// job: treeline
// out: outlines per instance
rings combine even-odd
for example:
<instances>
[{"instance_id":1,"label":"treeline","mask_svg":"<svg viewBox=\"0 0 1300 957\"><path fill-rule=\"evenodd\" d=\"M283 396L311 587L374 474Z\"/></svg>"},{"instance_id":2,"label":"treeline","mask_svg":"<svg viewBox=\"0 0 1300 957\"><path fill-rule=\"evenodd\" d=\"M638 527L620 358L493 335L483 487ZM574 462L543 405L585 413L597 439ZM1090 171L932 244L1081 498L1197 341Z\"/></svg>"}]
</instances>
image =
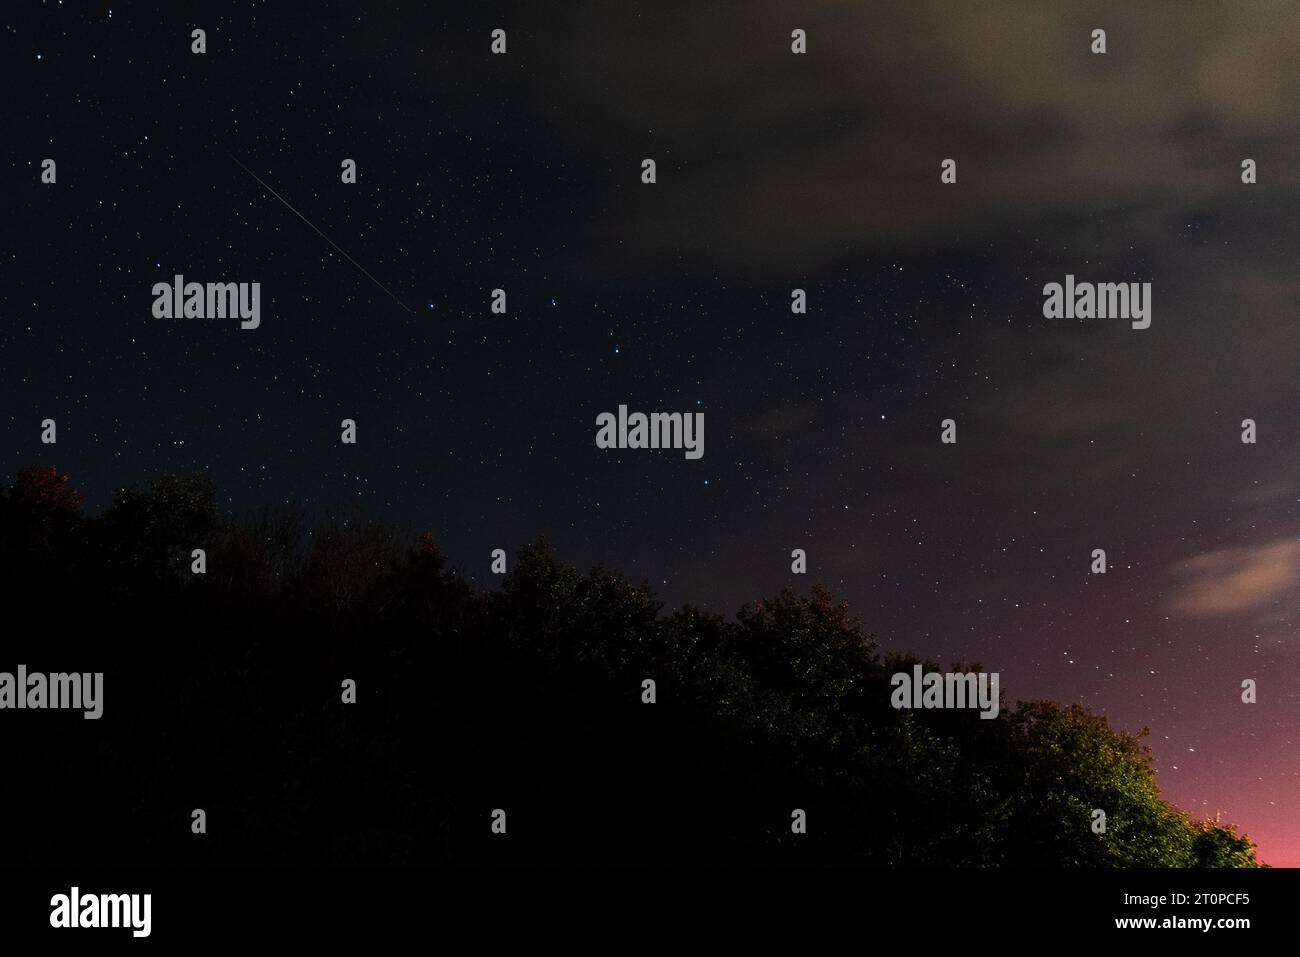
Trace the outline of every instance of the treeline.
<instances>
[{"instance_id":1,"label":"treeline","mask_svg":"<svg viewBox=\"0 0 1300 957\"><path fill-rule=\"evenodd\" d=\"M499 591L477 591L448 565L431 534L406 533L352 511L313 522L291 507L234 518L221 513L212 484L201 477L161 477L146 487L120 491L103 515L87 516L66 475L34 467L0 492L0 549L8 619L1 670L104 671L104 717L29 711L0 713L6 784L0 795L7 828L0 863L172 864L753 865L1190 867L1258 865L1251 841L1232 827L1196 820L1160 799L1148 747L1080 706L1024 701L985 721L975 711L894 711L889 677L919 659L882 649L858 620L820 588L747 605L731 620L688 607L666 614L648 590L602 568L579 574L539 542L517 553ZM192 810L206 812L207 834L192 834ZM807 833L792 834L792 810L806 812ZM495 809L506 811L506 835L490 831ZM343 703L343 680L356 682L356 704ZM1106 813L1105 834L1092 831L1094 808ZM655 681L655 704L643 704L645 678ZM195 548L204 550L205 571L194 574Z\"/></svg>"}]
</instances>

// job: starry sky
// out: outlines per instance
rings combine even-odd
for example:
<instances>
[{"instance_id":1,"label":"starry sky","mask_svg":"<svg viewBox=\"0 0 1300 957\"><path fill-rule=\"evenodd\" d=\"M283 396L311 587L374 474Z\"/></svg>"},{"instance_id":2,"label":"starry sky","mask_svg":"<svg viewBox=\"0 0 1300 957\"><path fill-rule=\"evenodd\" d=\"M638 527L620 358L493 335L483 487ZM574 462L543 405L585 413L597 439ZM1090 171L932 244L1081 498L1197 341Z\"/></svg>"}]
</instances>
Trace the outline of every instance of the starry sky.
<instances>
[{"instance_id":1,"label":"starry sky","mask_svg":"<svg viewBox=\"0 0 1300 957\"><path fill-rule=\"evenodd\" d=\"M272 3L124 4L19 0L0 12L6 83L0 345L5 472L45 461L68 471L95 511L119 488L167 471L203 470L234 512L290 500L312 510L349 503L434 535L465 574L490 587L489 553L545 535L572 564L609 566L650 585L670 608L687 602L724 614L788 585L827 584L888 647L997 670L1008 698L1081 702L1129 731L1150 725L1163 794L1188 811L1241 824L1271 864L1300 866L1300 274L1300 8L1282 0L1166 5L918 2L320 3L306 16ZM242 332L236 319L155 320L151 287L180 273L189 280L262 283L261 328ZM1070 274L1095 282L1152 282L1152 328L1139 332L1120 319L1044 319L1041 288ZM635 411L704 412L706 453L597 450L595 416L623 404ZM58 421L57 452L39 444L42 418ZM790 574L791 549L808 551L808 577ZM357 420L357 445L339 443L341 419ZM1240 703L1242 678L1258 680L1258 704ZM489 53L492 29L507 30L507 55ZM1106 549L1109 572L1090 575L1092 549ZM808 314L791 314L791 289L807 290ZM943 418L958 422L957 445L939 443ZM808 54L790 53L792 29L807 30ZM507 290L508 314L490 313L492 289ZM942 159L957 159L958 183L940 183ZM39 183L43 158L57 160L57 184ZM1258 444L1240 442L1242 419L1257 420ZM1090 53L1093 28L1107 30L1107 54ZM344 158L358 162L357 185L339 181ZM207 54L190 52L193 28L207 30ZM1258 184L1241 183L1242 159L1258 163ZM658 183L641 183L642 159L656 159Z\"/></svg>"}]
</instances>

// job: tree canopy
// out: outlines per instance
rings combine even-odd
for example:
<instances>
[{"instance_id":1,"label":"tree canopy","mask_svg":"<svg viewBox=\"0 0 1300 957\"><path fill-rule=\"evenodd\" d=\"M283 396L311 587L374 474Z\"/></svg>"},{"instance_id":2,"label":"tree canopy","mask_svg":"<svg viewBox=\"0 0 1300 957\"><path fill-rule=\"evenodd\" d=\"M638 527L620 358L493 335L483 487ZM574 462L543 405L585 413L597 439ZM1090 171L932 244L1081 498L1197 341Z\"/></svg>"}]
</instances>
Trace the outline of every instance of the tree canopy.
<instances>
[{"instance_id":1,"label":"tree canopy","mask_svg":"<svg viewBox=\"0 0 1300 957\"><path fill-rule=\"evenodd\" d=\"M106 672L107 715L94 735L53 722L27 723L9 739L26 783L3 798L38 824L8 838L3 855L33 859L59 841L113 863L300 863L727 863L913 866L1260 867L1250 838L1217 821L1196 821L1161 798L1145 733L1127 734L1078 704L1020 701L986 721L973 712L893 710L889 678L919 661L902 650L885 651L846 606L820 587L753 602L730 620L689 606L666 613L650 591L605 568L579 573L539 540L518 551L498 590L479 591L448 565L431 532L406 532L350 511L313 523L293 507L224 516L206 479L168 476L117 494L103 515L86 516L66 474L35 468L0 493L0 539L9 603L31 624L16 628L7 653L34 666ZM197 847L184 841L189 810L198 805L223 819L222 838ZM511 842L490 842L487 820L492 808L509 809ZM93 781L95 829L71 831L65 822L88 813L79 798ZM340 704L340 682L357 681L357 705ZM208 553L206 574L189 571L194 548ZM807 834L790 831L794 808L806 810ZM979 665L922 663L930 670L976 671ZM655 704L641 703L645 679L656 682ZM1104 834L1091 828L1097 808L1107 815Z\"/></svg>"}]
</instances>

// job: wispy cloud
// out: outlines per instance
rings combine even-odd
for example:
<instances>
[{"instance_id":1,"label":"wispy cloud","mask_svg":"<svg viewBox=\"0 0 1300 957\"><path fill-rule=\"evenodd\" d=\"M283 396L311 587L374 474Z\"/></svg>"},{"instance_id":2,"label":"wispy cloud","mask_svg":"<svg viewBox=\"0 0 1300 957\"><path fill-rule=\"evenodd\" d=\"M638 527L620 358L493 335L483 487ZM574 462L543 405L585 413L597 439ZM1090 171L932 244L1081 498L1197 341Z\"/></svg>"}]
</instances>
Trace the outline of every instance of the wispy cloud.
<instances>
[{"instance_id":1,"label":"wispy cloud","mask_svg":"<svg viewBox=\"0 0 1300 957\"><path fill-rule=\"evenodd\" d=\"M1257 546L1222 549L1201 554L1176 565L1170 571L1180 579L1170 603L1171 610L1190 616L1199 617L1224 615L1260 609L1280 599L1300 584L1300 539L1284 538Z\"/></svg>"}]
</instances>

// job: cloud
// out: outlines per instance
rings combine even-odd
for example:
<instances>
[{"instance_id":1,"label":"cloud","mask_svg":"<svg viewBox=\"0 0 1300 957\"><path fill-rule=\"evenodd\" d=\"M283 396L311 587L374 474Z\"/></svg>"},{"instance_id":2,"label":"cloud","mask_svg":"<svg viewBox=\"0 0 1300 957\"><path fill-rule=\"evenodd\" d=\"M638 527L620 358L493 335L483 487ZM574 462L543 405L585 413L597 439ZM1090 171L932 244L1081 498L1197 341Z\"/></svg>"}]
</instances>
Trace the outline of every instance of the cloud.
<instances>
[{"instance_id":1,"label":"cloud","mask_svg":"<svg viewBox=\"0 0 1300 957\"><path fill-rule=\"evenodd\" d=\"M1300 70L1300 6L1258 1L1208 7L1119 5L1090 17L1068 6L1021 0L974 4L927 0L906 4L813 3L796 12L772 0L708 8L668 2L630 23L615 4L575 5L561 19L539 25L538 48L569 50L564 60L534 58L529 91L557 138L605 161L596 186L602 215L592 219L591 245L612 255L701 261L755 276L775 264L813 268L841 259L858 244L914 245L1020 229L1027 222L1046 237L1046 223L1084 230L1097 210L1116 210L1124 223L1108 223L1107 237L1122 248L1140 234L1158 236L1187 212L1240 196L1240 159L1256 158L1269 189L1300 183L1300 173L1282 159L1300 149ZM640 159L656 157L660 178L652 197L636 183ZM959 186L941 186L938 165L945 156L959 160ZM809 53L796 57L788 48L793 25L808 30ZM1107 29L1109 53L1089 53L1091 28Z\"/></svg>"},{"instance_id":2,"label":"cloud","mask_svg":"<svg viewBox=\"0 0 1300 957\"><path fill-rule=\"evenodd\" d=\"M392 87L350 97L364 117L399 97L399 107L424 110L436 102L441 123L494 150L505 124L523 124L535 165L571 193L545 214L565 227L565 254L581 254L590 273L608 276L659 268L750 279L818 271L881 253L903 255L947 243L970 244L1017 238L1081 258L1136 252L1161 243L1200 215L1220 215L1258 197L1244 224L1253 231L1300 186L1300 167L1287 159L1300 152L1300 6L1290 0L1240 0L1231 4L1055 4L1034 0L915 0L907 3L759 0L722 4L663 0L645 8L599 0L574 0L561 6L515 3L472 27L449 29L442 14L412 26L409 12L378 14L356 41L367 57L380 48ZM511 52L490 67L485 82L452 82L483 69L487 28L509 22ZM1259 163L1260 182L1250 193L1240 183L1240 162L1248 156ZM958 186L939 183L940 161L958 160ZM808 54L792 54L789 35L796 26L808 31ZM656 159L658 184L640 185L641 160ZM1107 29L1108 53L1091 54L1091 30Z\"/></svg>"},{"instance_id":3,"label":"cloud","mask_svg":"<svg viewBox=\"0 0 1300 957\"><path fill-rule=\"evenodd\" d=\"M1219 616L1263 608L1280 599L1300 583L1300 539L1285 538L1257 546L1215 550L1191 558L1170 569L1180 580L1170 602L1170 610L1194 617Z\"/></svg>"}]
</instances>

